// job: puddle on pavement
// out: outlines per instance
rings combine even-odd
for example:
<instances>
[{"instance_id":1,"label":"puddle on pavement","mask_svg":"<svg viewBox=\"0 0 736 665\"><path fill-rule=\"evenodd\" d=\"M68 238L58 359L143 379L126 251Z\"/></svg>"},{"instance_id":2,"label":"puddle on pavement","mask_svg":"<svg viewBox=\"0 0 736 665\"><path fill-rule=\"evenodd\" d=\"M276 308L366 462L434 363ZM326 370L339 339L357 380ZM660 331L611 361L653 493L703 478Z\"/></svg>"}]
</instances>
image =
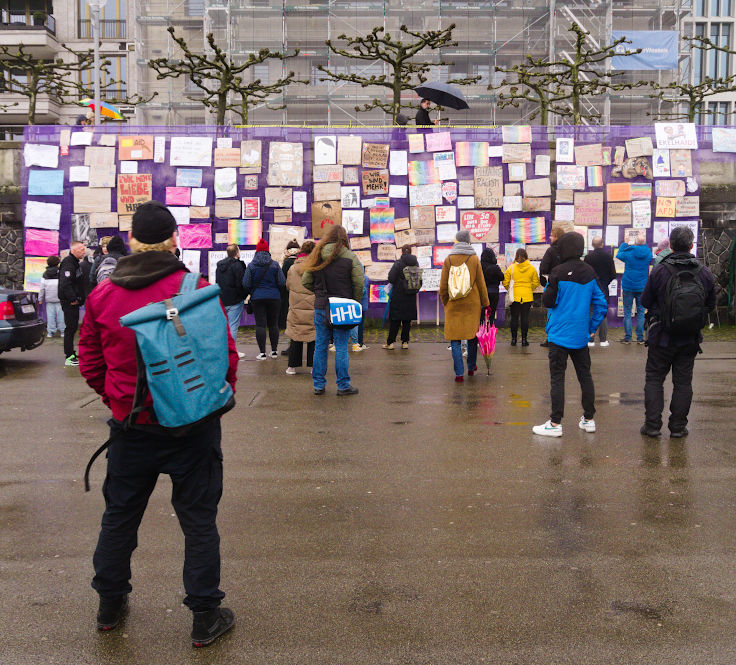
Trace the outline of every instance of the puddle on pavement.
<instances>
[{"instance_id":1,"label":"puddle on pavement","mask_svg":"<svg viewBox=\"0 0 736 665\"><path fill-rule=\"evenodd\" d=\"M618 614L629 613L636 614L648 619L662 619L666 611L665 608L650 605L643 603L627 601L613 601L610 606L612 610Z\"/></svg>"}]
</instances>

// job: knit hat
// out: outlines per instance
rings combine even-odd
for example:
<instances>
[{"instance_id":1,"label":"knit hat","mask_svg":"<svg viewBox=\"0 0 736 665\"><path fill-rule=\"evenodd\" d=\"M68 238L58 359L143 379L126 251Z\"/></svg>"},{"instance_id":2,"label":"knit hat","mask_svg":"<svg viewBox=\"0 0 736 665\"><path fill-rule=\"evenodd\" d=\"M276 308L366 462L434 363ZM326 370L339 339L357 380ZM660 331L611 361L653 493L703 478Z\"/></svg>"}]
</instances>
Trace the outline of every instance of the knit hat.
<instances>
[{"instance_id":1,"label":"knit hat","mask_svg":"<svg viewBox=\"0 0 736 665\"><path fill-rule=\"evenodd\" d=\"M264 240L266 239L261 238L258 242L256 246L256 251L264 251L268 252L269 251L269 247L268 242Z\"/></svg>"},{"instance_id":2,"label":"knit hat","mask_svg":"<svg viewBox=\"0 0 736 665\"><path fill-rule=\"evenodd\" d=\"M466 229L461 229L456 233L455 238L456 242L470 243L471 240L469 231Z\"/></svg>"},{"instance_id":3,"label":"knit hat","mask_svg":"<svg viewBox=\"0 0 736 665\"><path fill-rule=\"evenodd\" d=\"M108 253L116 253L120 254L125 255L126 252L124 243L121 237L116 235L111 238L107 246Z\"/></svg>"},{"instance_id":4,"label":"knit hat","mask_svg":"<svg viewBox=\"0 0 736 665\"><path fill-rule=\"evenodd\" d=\"M155 200L141 204L134 214L132 220L132 236L141 243L148 244L156 244L167 241L177 229L176 220L166 206L160 202Z\"/></svg>"}]
</instances>

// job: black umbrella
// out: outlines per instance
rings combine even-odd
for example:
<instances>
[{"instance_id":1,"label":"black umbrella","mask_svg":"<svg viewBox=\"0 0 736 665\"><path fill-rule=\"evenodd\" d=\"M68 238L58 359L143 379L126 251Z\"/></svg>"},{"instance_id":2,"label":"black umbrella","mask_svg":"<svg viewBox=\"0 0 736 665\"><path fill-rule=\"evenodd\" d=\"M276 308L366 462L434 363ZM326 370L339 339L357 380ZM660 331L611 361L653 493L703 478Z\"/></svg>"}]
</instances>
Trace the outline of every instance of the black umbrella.
<instances>
[{"instance_id":1,"label":"black umbrella","mask_svg":"<svg viewBox=\"0 0 736 665\"><path fill-rule=\"evenodd\" d=\"M426 82L415 88L414 89L417 94L424 99L427 99L441 106L458 110L466 109L470 108L462 93L458 87L450 84L438 82Z\"/></svg>"}]
</instances>

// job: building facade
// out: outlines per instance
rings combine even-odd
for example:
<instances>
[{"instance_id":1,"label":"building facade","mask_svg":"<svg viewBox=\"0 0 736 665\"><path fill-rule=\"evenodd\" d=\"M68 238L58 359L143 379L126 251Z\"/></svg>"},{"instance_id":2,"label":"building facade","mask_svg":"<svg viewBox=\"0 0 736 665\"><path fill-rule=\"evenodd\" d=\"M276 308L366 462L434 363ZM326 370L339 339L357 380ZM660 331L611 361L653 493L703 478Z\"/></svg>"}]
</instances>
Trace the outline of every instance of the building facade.
<instances>
[{"instance_id":1,"label":"building facade","mask_svg":"<svg viewBox=\"0 0 736 665\"><path fill-rule=\"evenodd\" d=\"M153 0L108 0L102 15L101 55L111 61L111 76L124 82L107 96L112 99L137 92L145 97L158 93L150 102L122 110L132 123L150 125L206 124L215 121L201 102L201 92L185 78L159 80L147 64L151 58L180 59L182 53L166 31L171 25L195 52L206 50L206 34L213 33L216 43L237 61L264 47L289 55L299 48L299 55L284 61L272 59L247 71L247 76L271 83L291 71L310 85L294 83L269 103L251 110L250 124L284 124L381 125L388 119L380 109L360 114L355 108L375 98L387 99L387 89L326 81L319 65L336 72L371 76L387 73L382 62L361 61L335 55L324 45L327 38L339 43L340 34L363 35L378 26L395 35L402 24L417 32L454 26L455 47L421 53L423 61L449 63L433 70L432 79L480 77L478 83L462 88L472 109L461 112L449 111L447 117L454 124L472 125L529 123L536 106L524 101L519 108L498 108L498 91L487 87L500 85L507 75L497 71L524 61L529 56L554 60L569 58L575 47L569 27L575 21L589 32L592 45L610 44L612 31L654 31L706 36L722 46L733 47L734 0L594 0L569 2L561 0ZM39 57L69 57L60 44L82 51L92 47L89 9L83 0L1 0L0 44L30 43ZM631 82L699 81L706 76L729 76L733 70L732 55L691 51L681 40L675 68L624 72L620 80ZM648 124L659 112L673 109L665 103L652 98L647 88L636 88L586 100L586 110L601 114L601 122L615 124ZM700 122L727 124L733 121L734 92L709 98ZM24 123L24 102L7 89L0 93L0 103L19 102L1 113L5 135L16 134ZM41 98L37 123L70 123L79 112L79 106L59 106ZM402 98L410 116L418 97L408 90ZM556 116L551 123L558 124L566 120Z\"/></svg>"}]
</instances>

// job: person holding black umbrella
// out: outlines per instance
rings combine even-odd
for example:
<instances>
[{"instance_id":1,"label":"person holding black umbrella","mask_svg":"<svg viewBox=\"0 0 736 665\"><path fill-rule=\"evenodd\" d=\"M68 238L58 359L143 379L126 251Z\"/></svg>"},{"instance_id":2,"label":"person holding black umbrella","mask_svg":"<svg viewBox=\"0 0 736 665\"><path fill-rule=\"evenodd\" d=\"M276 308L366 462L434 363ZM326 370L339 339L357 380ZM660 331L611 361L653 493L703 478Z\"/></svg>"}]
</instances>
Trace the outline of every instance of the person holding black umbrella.
<instances>
[{"instance_id":1,"label":"person holding black umbrella","mask_svg":"<svg viewBox=\"0 0 736 665\"><path fill-rule=\"evenodd\" d=\"M431 103L429 99L423 99L420 103L420 107L416 114L415 119L415 124L418 126L428 126L435 125L437 121L433 121L430 117L429 110Z\"/></svg>"}]
</instances>

